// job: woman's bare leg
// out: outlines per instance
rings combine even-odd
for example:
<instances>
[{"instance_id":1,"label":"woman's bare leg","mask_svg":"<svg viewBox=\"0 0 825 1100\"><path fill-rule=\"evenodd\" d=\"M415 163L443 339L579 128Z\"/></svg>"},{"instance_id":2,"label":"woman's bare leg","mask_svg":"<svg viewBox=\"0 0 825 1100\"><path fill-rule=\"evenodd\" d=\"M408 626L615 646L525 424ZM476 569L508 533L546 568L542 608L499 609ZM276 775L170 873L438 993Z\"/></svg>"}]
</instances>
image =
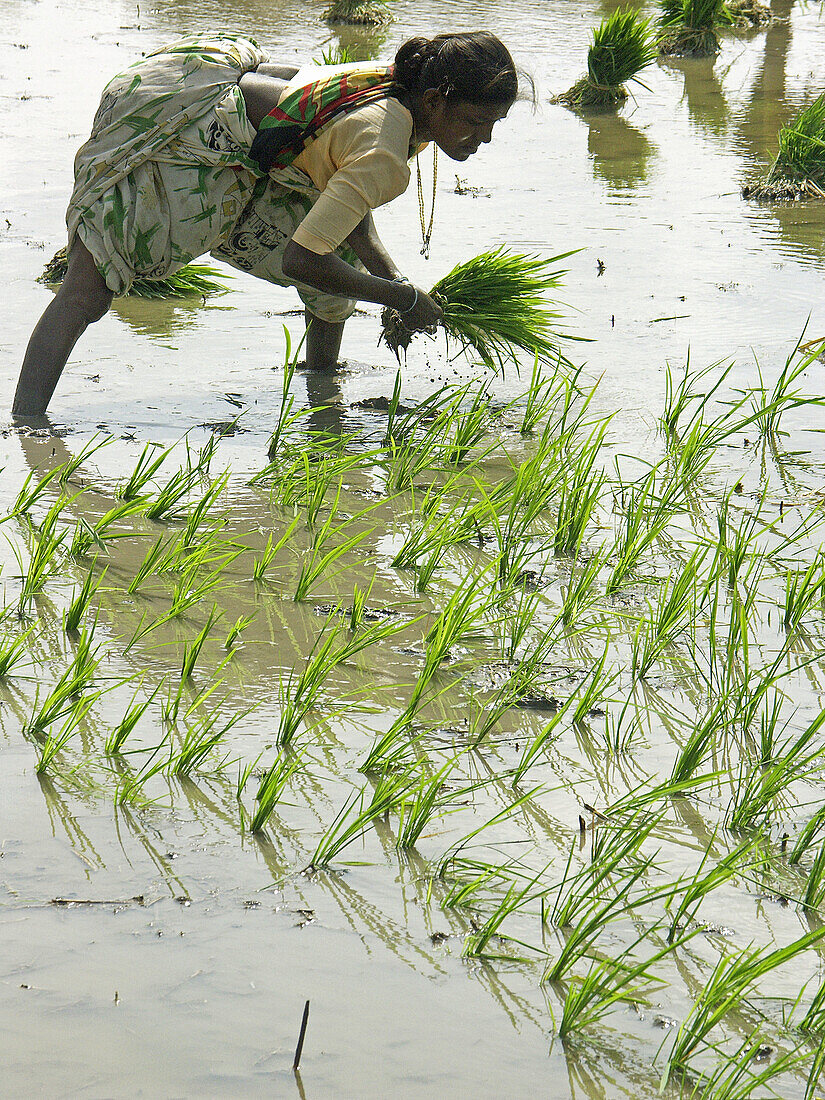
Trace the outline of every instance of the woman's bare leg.
<instances>
[{"instance_id":1,"label":"woman's bare leg","mask_svg":"<svg viewBox=\"0 0 825 1100\"><path fill-rule=\"evenodd\" d=\"M67 271L61 286L34 329L27 348L19 378L13 406L13 415L20 417L38 416L44 413L73 347L88 325L100 319L108 311L113 295L95 266L92 256L80 240L76 238L70 252Z\"/></svg>"},{"instance_id":2,"label":"woman's bare leg","mask_svg":"<svg viewBox=\"0 0 825 1100\"><path fill-rule=\"evenodd\" d=\"M338 365L338 358L344 330L344 322L332 322L321 320L305 309L305 316L307 328L306 339L306 366L308 370L329 372L335 370Z\"/></svg>"}]
</instances>

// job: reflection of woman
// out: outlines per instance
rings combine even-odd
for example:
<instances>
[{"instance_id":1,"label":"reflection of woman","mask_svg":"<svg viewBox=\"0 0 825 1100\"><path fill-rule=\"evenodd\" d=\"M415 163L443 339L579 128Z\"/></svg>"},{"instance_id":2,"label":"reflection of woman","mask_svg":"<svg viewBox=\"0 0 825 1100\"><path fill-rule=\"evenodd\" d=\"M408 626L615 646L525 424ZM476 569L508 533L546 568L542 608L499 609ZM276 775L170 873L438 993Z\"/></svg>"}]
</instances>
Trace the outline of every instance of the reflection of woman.
<instances>
[{"instance_id":1,"label":"reflection of woman","mask_svg":"<svg viewBox=\"0 0 825 1100\"><path fill-rule=\"evenodd\" d=\"M494 123L505 117L518 93L518 76L508 51L493 34L475 32L411 39L398 50L393 67L376 68L370 63L299 70L269 63L268 56L249 40L188 38L158 51L111 81L104 92L89 141L80 149L75 162L75 186L68 209L69 263L64 282L31 335L14 402L15 415L38 415L45 410L72 348L87 326L106 314L114 294L123 294L136 276L162 278L207 251L265 280L297 286L307 312L307 367L321 370L335 367L345 322L358 299L397 309L411 330L429 327L441 316L438 305L423 291L402 279L376 233L370 212L403 192L411 179L407 160L428 140L461 162L490 140Z\"/></svg>"}]
</instances>

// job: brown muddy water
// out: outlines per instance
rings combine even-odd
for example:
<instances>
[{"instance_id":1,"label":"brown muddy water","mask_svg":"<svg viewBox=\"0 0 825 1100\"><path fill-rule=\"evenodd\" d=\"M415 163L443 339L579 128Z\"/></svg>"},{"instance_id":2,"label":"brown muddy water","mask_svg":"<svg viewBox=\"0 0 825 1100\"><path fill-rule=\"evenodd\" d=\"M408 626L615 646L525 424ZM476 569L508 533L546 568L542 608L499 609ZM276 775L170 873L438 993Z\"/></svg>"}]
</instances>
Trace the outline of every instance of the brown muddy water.
<instances>
[{"instance_id":1,"label":"brown muddy water","mask_svg":"<svg viewBox=\"0 0 825 1100\"><path fill-rule=\"evenodd\" d=\"M203 305L121 301L78 347L41 431L1 426L0 473L1 654L21 636L20 659L0 681L0 1018L3 1096L640 1097L668 1096L723 1095L717 1073L740 1073L737 1095L802 1097L820 1034L821 947L814 944L737 986L728 1009L679 1061L672 1052L721 959L784 948L821 929L823 852L816 827L825 775L819 726L823 695L822 361L814 358L793 384L778 426L743 419L773 386L796 342L825 336L825 206L754 206L739 191L769 166L778 127L822 89L825 19L819 5L775 3L767 30L725 38L718 60L655 64L621 113L582 118L548 102L582 73L591 26L616 6L527 0L512 4L396 3L386 32L349 38L389 53L410 34L485 26L501 36L538 82L539 111L517 105L490 145L457 171L472 191L457 194L454 166L441 158L432 258L420 257L415 189L377 217L387 247L414 282L432 283L457 262L497 243L571 257L563 294L573 332L592 341L568 349L583 370L562 449L561 392L533 435L519 432L530 368L491 381L490 415L467 468L433 455L406 485L382 447L387 415L362 403L391 394L396 370L368 310L347 325L345 371L336 379L295 377L296 408L329 404L292 429L290 459L256 485L282 398L285 323L299 335L294 296L233 273L233 293ZM336 40L319 20L323 3L119 3L0 0L0 249L3 258L2 407L8 410L25 339L51 292L34 280L61 239L74 150L85 139L102 83L136 57L183 32L232 29L252 35L283 60L305 60ZM414 847L397 847L407 814L398 798L323 868L315 847L362 787L369 802L383 769L361 770L371 749L411 703L439 617L476 578L475 618L452 642L395 748L404 752L385 773L429 780L446 767L433 814ZM300 758L263 833L249 832L260 773L275 760L282 712L306 659L362 589L396 631L332 668L284 758ZM178 517L121 516L85 555L68 553L73 537L108 513L147 443L175 447L147 490L152 497L214 437L218 447ZM34 718L85 642L64 629L67 610L89 572L101 583L81 620L98 663L66 704L90 703L62 750L38 773L47 738L65 728L66 712L38 732ZM478 504L472 539L440 552L429 585L392 563L439 485L437 512ZM512 470L540 453L546 504L519 544L526 552L504 585L496 542L515 497ZM560 501L598 423L606 433L586 485L600 487L576 560L551 546ZM723 426L690 465L691 402L672 437L660 432L668 370L677 385L688 354L698 393L721 381L703 416ZM411 406L441 387L481 380L482 370L421 341L404 365L402 401ZM228 474L187 552L130 593L138 567L157 538L175 540L212 480ZM315 537L332 513L340 527L318 554L359 533L364 539L322 571L303 600L292 599ZM478 736L496 690L542 645L539 679ZM684 576L686 600L643 670L645 626ZM640 554L619 578L628 525L648 464L661 464L642 510ZM594 961L604 963L597 1016L571 1025L571 1000ZM102 446L27 506L19 491L80 454L93 439ZM23 592L55 505L53 535L61 539L38 592ZM223 733L188 772L174 761L191 729ZM744 844L730 866L675 919L686 889ZM119 755L104 746L130 706L148 703ZM547 974L589 918L582 951L555 981ZM346 435L338 469L329 443L309 447L307 428ZM810 600L797 622L785 602L809 568ZM305 999L312 1005L299 1077L290 1070ZM296 518L296 528L257 581L252 566ZM192 674L181 683L181 663L211 621ZM648 797L674 770L694 786ZM592 584L574 609L570 589L593 562ZM306 494L330 477L314 526ZM658 503L676 485L665 521L649 542ZM538 737L536 757L515 786L512 772ZM508 651L520 602L528 621L525 636ZM250 620L230 653L224 639L240 616ZM574 701L543 744L539 737L569 697ZM200 584L204 589L177 616L165 616ZM672 921L686 940L667 950ZM710 730L688 762L693 733ZM624 986L628 967L648 966Z\"/></svg>"}]
</instances>

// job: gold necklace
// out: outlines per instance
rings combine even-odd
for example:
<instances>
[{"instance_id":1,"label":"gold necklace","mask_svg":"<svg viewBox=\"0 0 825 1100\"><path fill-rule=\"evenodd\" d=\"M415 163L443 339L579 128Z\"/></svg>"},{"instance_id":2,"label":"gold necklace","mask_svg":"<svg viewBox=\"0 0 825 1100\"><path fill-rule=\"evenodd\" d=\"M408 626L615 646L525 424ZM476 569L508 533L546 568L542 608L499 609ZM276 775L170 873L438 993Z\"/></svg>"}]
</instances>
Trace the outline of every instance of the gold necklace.
<instances>
[{"instance_id":1,"label":"gold necklace","mask_svg":"<svg viewBox=\"0 0 825 1100\"><path fill-rule=\"evenodd\" d=\"M437 146L433 141L433 174L432 199L429 222L425 225L425 207L420 165L419 152L416 150L417 189L422 237L423 244L420 254L429 259L430 244L433 230L436 195L437 173Z\"/></svg>"}]
</instances>

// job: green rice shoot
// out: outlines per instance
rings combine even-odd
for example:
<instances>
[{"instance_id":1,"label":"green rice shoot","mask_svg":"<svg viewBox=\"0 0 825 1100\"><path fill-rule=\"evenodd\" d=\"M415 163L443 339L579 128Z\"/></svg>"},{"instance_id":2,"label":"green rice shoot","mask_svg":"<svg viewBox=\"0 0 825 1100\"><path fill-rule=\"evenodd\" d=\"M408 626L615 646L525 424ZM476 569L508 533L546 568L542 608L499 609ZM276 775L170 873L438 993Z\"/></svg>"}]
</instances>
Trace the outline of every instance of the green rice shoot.
<instances>
[{"instance_id":1,"label":"green rice shoot","mask_svg":"<svg viewBox=\"0 0 825 1100\"><path fill-rule=\"evenodd\" d=\"M730 26L735 19L722 0L660 0L659 25L662 33L659 42L660 53L669 56L686 56L703 57L715 55L719 49L719 41L716 32L719 27Z\"/></svg>"},{"instance_id":2,"label":"green rice shoot","mask_svg":"<svg viewBox=\"0 0 825 1100\"><path fill-rule=\"evenodd\" d=\"M181 299L204 298L228 293L230 289L222 280L228 277L209 264L187 264L172 275L162 279L135 278L125 296L149 299ZM46 265L38 281L48 285L54 285L62 282L68 266L66 247L59 249Z\"/></svg>"},{"instance_id":3,"label":"green rice shoot","mask_svg":"<svg viewBox=\"0 0 825 1100\"><path fill-rule=\"evenodd\" d=\"M766 179L742 188L744 197L770 201L825 198L825 93L823 93L778 131L778 152Z\"/></svg>"},{"instance_id":4,"label":"green rice shoot","mask_svg":"<svg viewBox=\"0 0 825 1100\"><path fill-rule=\"evenodd\" d=\"M445 311L440 323L449 341L453 341L466 351L472 350L487 368L502 371L507 362L516 363L519 349L544 361L559 357L558 325L561 315L546 295L558 287L564 272L554 267L571 252L548 258L514 252L500 245L458 265L434 285L430 294ZM384 310L382 337L396 355L408 347L413 334L404 325L401 316L394 310Z\"/></svg>"},{"instance_id":5,"label":"green rice shoot","mask_svg":"<svg viewBox=\"0 0 825 1100\"><path fill-rule=\"evenodd\" d=\"M555 101L572 108L602 108L620 105L629 97L625 84L631 81L639 83L638 74L655 60L657 49L651 35L649 20L642 18L637 11L630 9L619 9L604 20L593 32L593 43L588 50L587 73Z\"/></svg>"}]
</instances>

